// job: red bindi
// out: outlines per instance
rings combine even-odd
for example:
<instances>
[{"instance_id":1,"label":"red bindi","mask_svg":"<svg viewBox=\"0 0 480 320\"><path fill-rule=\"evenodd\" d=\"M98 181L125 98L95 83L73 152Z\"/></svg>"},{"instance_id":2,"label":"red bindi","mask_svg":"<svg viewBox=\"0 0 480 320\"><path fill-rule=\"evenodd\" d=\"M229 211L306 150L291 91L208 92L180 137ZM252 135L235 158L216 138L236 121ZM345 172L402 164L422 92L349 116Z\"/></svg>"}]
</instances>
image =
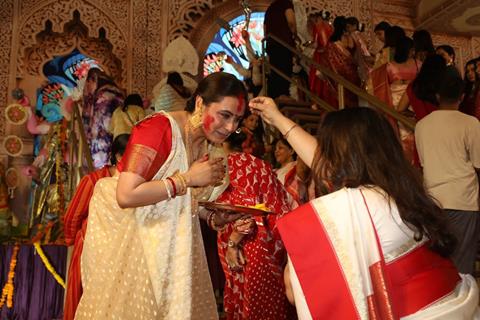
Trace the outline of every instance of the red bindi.
<instances>
[{"instance_id":1,"label":"red bindi","mask_svg":"<svg viewBox=\"0 0 480 320\"><path fill-rule=\"evenodd\" d=\"M214 122L215 122L215 118L210 115L207 115L204 121L203 125L204 129L206 132L210 132L211 131L211 127Z\"/></svg>"},{"instance_id":2,"label":"red bindi","mask_svg":"<svg viewBox=\"0 0 480 320\"><path fill-rule=\"evenodd\" d=\"M244 96L241 94L237 97L238 99L237 112L242 112L243 110L244 105L245 101Z\"/></svg>"}]
</instances>

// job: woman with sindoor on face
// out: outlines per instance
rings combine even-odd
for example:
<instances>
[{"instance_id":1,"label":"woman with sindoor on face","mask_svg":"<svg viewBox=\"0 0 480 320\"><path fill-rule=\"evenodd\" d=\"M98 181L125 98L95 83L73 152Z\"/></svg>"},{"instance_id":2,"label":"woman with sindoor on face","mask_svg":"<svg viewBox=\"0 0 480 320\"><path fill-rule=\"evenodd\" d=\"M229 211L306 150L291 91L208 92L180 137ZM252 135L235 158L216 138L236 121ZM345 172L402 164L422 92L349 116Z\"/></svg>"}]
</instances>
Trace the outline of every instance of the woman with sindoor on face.
<instances>
[{"instance_id":1,"label":"woman with sindoor on face","mask_svg":"<svg viewBox=\"0 0 480 320\"><path fill-rule=\"evenodd\" d=\"M247 319L252 320L272 320L291 319L296 314L285 295L285 287L283 281L283 269L286 258L286 253L276 227L276 221L292 209L287 193L268 162L242 151L242 143L247 138L243 131L231 134L224 144L228 157L228 165L230 180L230 185L217 200L218 202L244 206L252 206L263 204L271 213L265 216L245 217L227 225L225 229L218 231L218 251L226 279L224 294L224 303L226 319L231 320Z\"/></svg>"},{"instance_id":2,"label":"woman with sindoor on face","mask_svg":"<svg viewBox=\"0 0 480 320\"><path fill-rule=\"evenodd\" d=\"M75 319L218 319L217 310L206 262L200 230L198 217L206 218L206 210L197 210L199 200L214 200L226 187L224 159L208 155L221 153L214 150L214 144L220 144L238 127L246 108L246 91L244 85L232 75L224 73L214 73L203 79L188 104L186 110L169 113L160 112L146 118L134 127L126 151L118 167L119 175L98 181L90 205L89 219L82 258L82 277L84 292ZM211 224L219 227L241 216L219 214L209 217Z\"/></svg>"},{"instance_id":3,"label":"woman with sindoor on face","mask_svg":"<svg viewBox=\"0 0 480 320\"><path fill-rule=\"evenodd\" d=\"M469 275L460 274L448 257L454 249L455 240L449 232L443 211L425 191L421 178L404 157L400 143L388 121L380 113L368 108L345 109L327 114L321 125L318 141L292 121L281 114L271 98L261 97L250 101L250 107L268 123L279 129L306 164L312 168L320 197L286 215L276 223L288 253L289 261L285 270L285 280L289 299L295 303L299 319L478 319L480 315L478 308L478 289L475 279Z\"/></svg>"},{"instance_id":4,"label":"woman with sindoor on face","mask_svg":"<svg viewBox=\"0 0 480 320\"><path fill-rule=\"evenodd\" d=\"M305 174L303 174L306 168L300 160L297 163L297 157L295 152L288 142L283 138L279 138L274 144L275 147L274 152L275 160L279 166L275 171L277 177L297 204L302 204L306 202L308 198L306 186L302 179Z\"/></svg>"}]
</instances>

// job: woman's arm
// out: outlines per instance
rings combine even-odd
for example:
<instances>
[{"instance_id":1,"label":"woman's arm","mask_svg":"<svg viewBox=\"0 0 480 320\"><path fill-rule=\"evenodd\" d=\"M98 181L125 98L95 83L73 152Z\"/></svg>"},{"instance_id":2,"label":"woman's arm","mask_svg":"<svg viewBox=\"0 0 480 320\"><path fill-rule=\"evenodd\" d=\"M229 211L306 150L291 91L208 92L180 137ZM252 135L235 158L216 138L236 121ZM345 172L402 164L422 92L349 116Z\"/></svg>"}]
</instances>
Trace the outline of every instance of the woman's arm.
<instances>
[{"instance_id":1,"label":"woman's arm","mask_svg":"<svg viewBox=\"0 0 480 320\"><path fill-rule=\"evenodd\" d=\"M311 135L290 119L284 116L278 109L275 103L271 98L265 97L258 97L251 100L250 101L249 105L253 112L260 115L265 122L272 125L278 129L282 135L286 138L297 154L309 168L311 168L317 145L317 139Z\"/></svg>"},{"instance_id":2,"label":"woman's arm","mask_svg":"<svg viewBox=\"0 0 480 320\"><path fill-rule=\"evenodd\" d=\"M141 176L132 172L121 172L119 179L116 194L118 204L122 208L129 208L145 206L154 204L170 198L163 180L147 181ZM188 171L183 174L187 187L198 186L204 186L214 184L222 180L225 174L225 169L223 165L223 159L217 158L209 160L205 157L192 164Z\"/></svg>"}]
</instances>

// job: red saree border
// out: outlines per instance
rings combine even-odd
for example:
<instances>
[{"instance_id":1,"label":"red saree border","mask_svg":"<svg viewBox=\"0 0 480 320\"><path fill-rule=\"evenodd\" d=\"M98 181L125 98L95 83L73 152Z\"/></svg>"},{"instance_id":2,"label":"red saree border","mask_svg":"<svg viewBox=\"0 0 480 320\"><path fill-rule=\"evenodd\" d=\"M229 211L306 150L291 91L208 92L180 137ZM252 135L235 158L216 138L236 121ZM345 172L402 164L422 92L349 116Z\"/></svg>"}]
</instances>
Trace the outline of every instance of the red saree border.
<instances>
[{"instance_id":1,"label":"red saree border","mask_svg":"<svg viewBox=\"0 0 480 320\"><path fill-rule=\"evenodd\" d=\"M157 154L157 151L147 146L139 144L134 144L129 148L128 148L123 156L126 160L122 161L125 165L122 171L135 173L141 176L145 179L148 180L150 173L151 166Z\"/></svg>"},{"instance_id":2,"label":"red saree border","mask_svg":"<svg viewBox=\"0 0 480 320\"><path fill-rule=\"evenodd\" d=\"M323 225L317 215L314 207L309 203L298 208L278 221L277 225L303 291L308 307L313 319L358 319L359 315L350 290L335 252Z\"/></svg>"}]
</instances>

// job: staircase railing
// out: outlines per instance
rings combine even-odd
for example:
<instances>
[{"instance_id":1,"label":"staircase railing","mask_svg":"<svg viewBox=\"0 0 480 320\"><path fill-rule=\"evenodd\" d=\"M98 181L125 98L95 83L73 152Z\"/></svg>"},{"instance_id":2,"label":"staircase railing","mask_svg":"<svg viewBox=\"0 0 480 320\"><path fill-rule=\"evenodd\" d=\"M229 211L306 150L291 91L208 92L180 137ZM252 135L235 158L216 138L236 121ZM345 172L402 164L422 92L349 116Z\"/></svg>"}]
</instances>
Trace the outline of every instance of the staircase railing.
<instances>
[{"instance_id":1,"label":"staircase railing","mask_svg":"<svg viewBox=\"0 0 480 320\"><path fill-rule=\"evenodd\" d=\"M325 76L331 79L337 83L339 107L343 109L344 99L344 89L348 90L374 107L400 122L406 127L413 130L415 126L415 121L398 112L376 97L369 94L364 90L326 67L321 65L295 48L289 45L274 35L267 34L263 40L263 48L264 55L262 60L264 65L262 69L264 83L263 83L266 93L266 69L273 71L286 80L297 85L298 89L305 93L306 95L320 107L327 111L333 111L337 109L330 105L315 94L281 71L270 64L265 56L265 42L267 38L270 38L286 48L294 54L321 72Z\"/></svg>"}]
</instances>

